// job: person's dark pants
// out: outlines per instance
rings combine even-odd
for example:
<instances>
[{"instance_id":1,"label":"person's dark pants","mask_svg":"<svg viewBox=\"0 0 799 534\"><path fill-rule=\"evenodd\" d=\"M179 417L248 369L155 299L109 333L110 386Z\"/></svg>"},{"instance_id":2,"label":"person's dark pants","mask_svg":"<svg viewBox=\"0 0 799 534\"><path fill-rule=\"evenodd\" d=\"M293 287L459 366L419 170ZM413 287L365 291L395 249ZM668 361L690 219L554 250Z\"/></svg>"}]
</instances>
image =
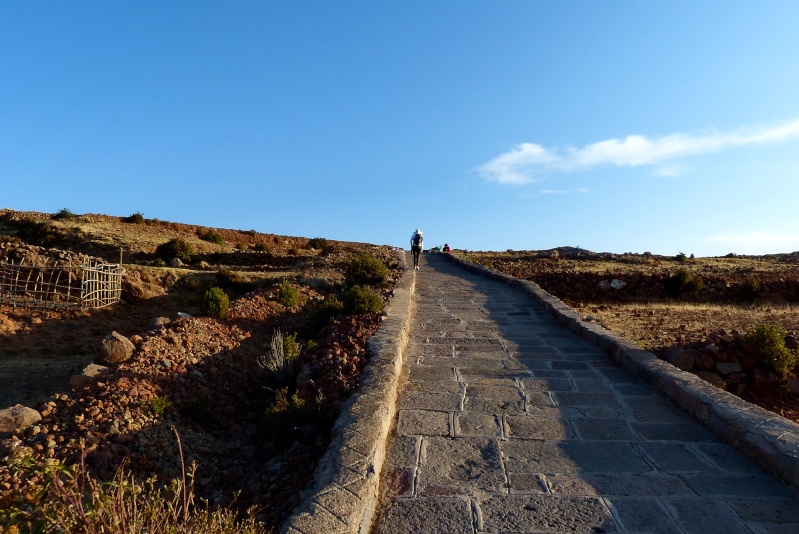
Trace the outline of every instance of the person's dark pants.
<instances>
[{"instance_id":1,"label":"person's dark pants","mask_svg":"<svg viewBox=\"0 0 799 534\"><path fill-rule=\"evenodd\" d=\"M412 246L411 249L413 256L414 268L418 267L419 263L419 260L421 252L421 247L419 246Z\"/></svg>"}]
</instances>

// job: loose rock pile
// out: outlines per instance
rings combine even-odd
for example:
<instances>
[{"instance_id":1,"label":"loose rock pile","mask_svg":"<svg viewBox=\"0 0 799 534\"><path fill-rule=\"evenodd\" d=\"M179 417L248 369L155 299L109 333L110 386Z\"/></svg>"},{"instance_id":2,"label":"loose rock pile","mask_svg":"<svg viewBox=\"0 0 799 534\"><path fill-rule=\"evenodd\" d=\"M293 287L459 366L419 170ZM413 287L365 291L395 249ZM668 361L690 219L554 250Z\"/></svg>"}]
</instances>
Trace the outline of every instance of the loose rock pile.
<instances>
[{"instance_id":1,"label":"loose rock pile","mask_svg":"<svg viewBox=\"0 0 799 534\"><path fill-rule=\"evenodd\" d=\"M740 396L751 394L768 399L775 397L784 383L779 377L759 364L754 348L745 341L740 332L721 329L712 333L703 341L675 345L664 350L661 355L663 359L683 370L691 372L716 386ZM799 393L799 378L789 376L788 383L791 394ZM787 335L785 345L794 350L799 348L799 341L794 335Z\"/></svg>"}]
</instances>

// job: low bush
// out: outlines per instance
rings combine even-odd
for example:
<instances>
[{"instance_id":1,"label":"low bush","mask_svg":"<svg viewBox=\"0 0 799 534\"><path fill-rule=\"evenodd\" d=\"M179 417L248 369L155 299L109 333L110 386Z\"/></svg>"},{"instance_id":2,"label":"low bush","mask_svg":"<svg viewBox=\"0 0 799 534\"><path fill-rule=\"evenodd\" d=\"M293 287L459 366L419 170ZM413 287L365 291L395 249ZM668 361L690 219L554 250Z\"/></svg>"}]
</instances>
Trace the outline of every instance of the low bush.
<instances>
[{"instance_id":1,"label":"low bush","mask_svg":"<svg viewBox=\"0 0 799 534\"><path fill-rule=\"evenodd\" d=\"M218 287L212 287L205 292L201 306L202 312L211 317L222 318L226 316L229 306L229 297L224 291L224 290Z\"/></svg>"},{"instance_id":2,"label":"low bush","mask_svg":"<svg viewBox=\"0 0 799 534\"><path fill-rule=\"evenodd\" d=\"M301 301L301 297L299 292L289 281L284 279L278 289L277 299L279 303L287 307L293 307L299 305Z\"/></svg>"},{"instance_id":3,"label":"low bush","mask_svg":"<svg viewBox=\"0 0 799 534\"><path fill-rule=\"evenodd\" d=\"M740 286L738 291L741 298L745 301L750 302L754 302L759 295L762 287L759 278L751 274Z\"/></svg>"},{"instance_id":4,"label":"low bush","mask_svg":"<svg viewBox=\"0 0 799 534\"><path fill-rule=\"evenodd\" d=\"M209 242L219 245L223 245L225 243L224 239L221 234L218 233L213 230L209 229L208 230L200 231L198 233L198 237L203 240Z\"/></svg>"},{"instance_id":5,"label":"low bush","mask_svg":"<svg viewBox=\"0 0 799 534\"><path fill-rule=\"evenodd\" d=\"M135 224L145 224L145 219L142 213L138 212L135 213L125 218L124 221L128 223Z\"/></svg>"},{"instance_id":6,"label":"low bush","mask_svg":"<svg viewBox=\"0 0 799 534\"><path fill-rule=\"evenodd\" d=\"M344 311L344 304L339 300L335 294L329 294L322 303L317 305L309 314L307 321L309 331L314 335L327 325L331 319L341 315Z\"/></svg>"},{"instance_id":7,"label":"low bush","mask_svg":"<svg viewBox=\"0 0 799 534\"><path fill-rule=\"evenodd\" d=\"M351 259L346 270L346 278L347 284L351 286L364 285L375 285L385 282L388 277L389 271L383 262L376 258L365 254L359 254Z\"/></svg>"},{"instance_id":8,"label":"low bush","mask_svg":"<svg viewBox=\"0 0 799 534\"><path fill-rule=\"evenodd\" d=\"M787 347L785 341L786 333L781 327L768 323L763 323L756 326L753 331L745 336L745 341L752 346L756 358L769 370L777 374L783 380L793 373L794 369L799 361L799 354Z\"/></svg>"},{"instance_id":9,"label":"low bush","mask_svg":"<svg viewBox=\"0 0 799 534\"><path fill-rule=\"evenodd\" d=\"M302 347L296 340L296 333L284 336L280 330L276 330L273 334L270 344L266 351L259 357L258 362L259 366L267 371L279 384L284 385L289 384L294 381L297 365Z\"/></svg>"},{"instance_id":10,"label":"low bush","mask_svg":"<svg viewBox=\"0 0 799 534\"><path fill-rule=\"evenodd\" d=\"M194 249L190 243L180 238L176 238L160 245L156 249L156 256L168 262L174 258L177 258L184 262L190 262L193 260L195 253Z\"/></svg>"},{"instance_id":11,"label":"low bush","mask_svg":"<svg viewBox=\"0 0 799 534\"><path fill-rule=\"evenodd\" d=\"M308 248L312 249L321 250L327 247L328 243L327 239L319 237L309 239L308 244Z\"/></svg>"},{"instance_id":12,"label":"low bush","mask_svg":"<svg viewBox=\"0 0 799 534\"><path fill-rule=\"evenodd\" d=\"M313 401L307 401L299 397L298 392L289 395L289 387L284 387L276 390L273 404L265 410L263 420L264 425L271 435L279 441L290 443L298 437L298 431L307 426L312 426L323 434L328 432L337 418L337 412L330 403L324 402L321 397Z\"/></svg>"},{"instance_id":13,"label":"low bush","mask_svg":"<svg viewBox=\"0 0 799 534\"><path fill-rule=\"evenodd\" d=\"M54 214L52 218L55 220L66 220L73 219L78 216L65 207Z\"/></svg>"},{"instance_id":14,"label":"low bush","mask_svg":"<svg viewBox=\"0 0 799 534\"><path fill-rule=\"evenodd\" d=\"M384 303L382 297L374 290L366 286L356 285L347 290L344 295L344 312L348 315L367 313L378 313L382 311Z\"/></svg>"},{"instance_id":15,"label":"low bush","mask_svg":"<svg viewBox=\"0 0 799 534\"><path fill-rule=\"evenodd\" d=\"M270 247L267 244L263 243L257 243L251 247L252 250L257 252L261 252L270 253L271 251Z\"/></svg>"},{"instance_id":16,"label":"low bush","mask_svg":"<svg viewBox=\"0 0 799 534\"><path fill-rule=\"evenodd\" d=\"M666 292L670 297L677 298L695 294L704 289L704 281L687 269L679 269L676 273L664 281L664 288Z\"/></svg>"}]
</instances>

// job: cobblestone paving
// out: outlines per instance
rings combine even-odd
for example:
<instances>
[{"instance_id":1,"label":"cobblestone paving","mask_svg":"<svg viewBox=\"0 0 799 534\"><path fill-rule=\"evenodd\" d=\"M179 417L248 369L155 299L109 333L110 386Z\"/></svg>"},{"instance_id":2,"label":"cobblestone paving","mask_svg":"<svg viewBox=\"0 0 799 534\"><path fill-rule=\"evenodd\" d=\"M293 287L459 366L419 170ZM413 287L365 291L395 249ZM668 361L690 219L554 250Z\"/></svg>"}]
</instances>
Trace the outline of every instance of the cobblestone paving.
<instances>
[{"instance_id":1,"label":"cobblestone paving","mask_svg":"<svg viewBox=\"0 0 799 534\"><path fill-rule=\"evenodd\" d=\"M506 285L466 271L441 257L424 255L417 275L416 310L406 358L406 380L399 398L397 425L390 440L381 481L381 503L373 533L488 532L783 533L799 533L799 504L794 493L721 442L669 400L635 380L606 355L564 330L520 292Z\"/></svg>"}]
</instances>

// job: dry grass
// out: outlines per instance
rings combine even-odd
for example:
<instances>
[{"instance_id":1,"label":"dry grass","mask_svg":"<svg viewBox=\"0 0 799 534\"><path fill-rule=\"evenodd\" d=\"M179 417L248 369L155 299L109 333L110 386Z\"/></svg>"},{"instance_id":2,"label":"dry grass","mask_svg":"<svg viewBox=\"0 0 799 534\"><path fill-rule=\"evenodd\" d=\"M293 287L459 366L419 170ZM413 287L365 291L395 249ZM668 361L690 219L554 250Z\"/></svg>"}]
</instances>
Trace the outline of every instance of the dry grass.
<instances>
[{"instance_id":1,"label":"dry grass","mask_svg":"<svg viewBox=\"0 0 799 534\"><path fill-rule=\"evenodd\" d=\"M710 333L723 329L729 332L737 331L743 333L750 331L756 324L769 323L780 326L789 332L799 332L799 317L795 306L739 306L674 302L653 302L645 304L636 303L605 305L587 305L576 309L586 316L591 315L604 327L614 332L621 334L648 349L657 351L680 342L703 339Z\"/></svg>"},{"instance_id":2,"label":"dry grass","mask_svg":"<svg viewBox=\"0 0 799 534\"><path fill-rule=\"evenodd\" d=\"M51 461L43 465L36 465L27 451L19 450L15 456L16 468L33 474L40 482L36 489L17 496L15 501L0 503L0 528L4 533L41 532L60 532L94 534L125 534L136 533L159 534L261 534L265 532L255 518L255 510L251 508L245 518L239 518L235 512L226 508L210 510L206 503L195 504L194 487L194 466L187 473L184 467L181 479L173 479L167 487L158 485L154 477L140 483L121 466L112 482L100 482L89 474L84 463L68 467L56 461ZM181 466L183 457L181 448Z\"/></svg>"}]
</instances>

